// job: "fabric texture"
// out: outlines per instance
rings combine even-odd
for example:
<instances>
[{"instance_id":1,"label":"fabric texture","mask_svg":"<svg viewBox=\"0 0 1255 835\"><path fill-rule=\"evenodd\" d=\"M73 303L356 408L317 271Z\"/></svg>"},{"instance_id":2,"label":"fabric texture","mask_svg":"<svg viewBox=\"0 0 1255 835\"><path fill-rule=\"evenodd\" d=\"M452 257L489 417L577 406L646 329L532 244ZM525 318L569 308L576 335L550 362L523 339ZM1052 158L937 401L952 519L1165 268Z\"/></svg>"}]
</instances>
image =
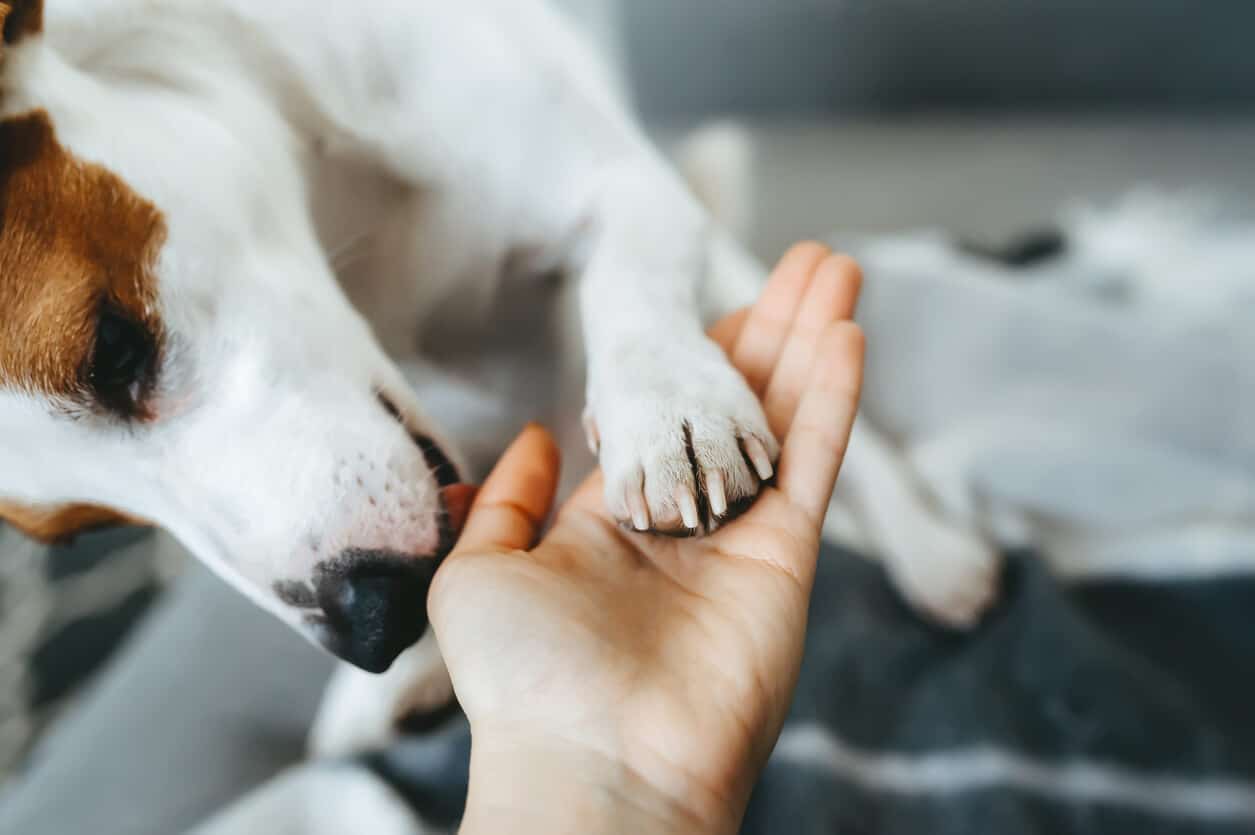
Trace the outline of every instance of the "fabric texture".
<instances>
[{"instance_id":1,"label":"fabric texture","mask_svg":"<svg viewBox=\"0 0 1255 835\"><path fill-rule=\"evenodd\" d=\"M97 835L166 835L182 832L304 757L305 740L334 661L200 566L194 565L164 594L102 675L34 748L27 765L0 793L0 834L47 835L90 833ZM166 537L155 537L157 547L180 551Z\"/></svg>"},{"instance_id":2,"label":"fabric texture","mask_svg":"<svg viewBox=\"0 0 1255 835\"><path fill-rule=\"evenodd\" d=\"M1115 575L1178 574L1205 576L1216 571L1255 570L1255 439L1244 418L1255 410L1255 334L1248 325L1255 312L1255 225L1200 197L1137 191L1111 210L1078 209L1063 217L1057 251L1016 267L990 256L999 246L962 244L942 233L925 233L876 241L855 249L871 276L859 310L870 344L863 414L897 439L916 477L947 514L1007 545L1038 548L1060 572Z\"/></svg>"},{"instance_id":3,"label":"fabric texture","mask_svg":"<svg viewBox=\"0 0 1255 835\"><path fill-rule=\"evenodd\" d=\"M1243 704L1255 695L1255 678L1232 675L1255 646L1241 624L1255 599L1255 582L1229 577L1205 581L1060 585L1039 561L1024 553L1011 558L1004 579L1004 598L977 633L959 636L924 625L898 601L876 567L842 552L826 553L817 585L802 681L789 723L756 793L744 831L758 833L954 833L958 835L1120 835L1124 833L1235 833L1255 831L1255 743Z\"/></svg>"},{"instance_id":4,"label":"fabric texture","mask_svg":"<svg viewBox=\"0 0 1255 835\"><path fill-rule=\"evenodd\" d=\"M72 705L82 689L106 663L159 594L178 559L165 559L149 534L135 530L114 531L86 536L70 545L47 549L0 525L0 783L17 768L40 734Z\"/></svg>"}]
</instances>

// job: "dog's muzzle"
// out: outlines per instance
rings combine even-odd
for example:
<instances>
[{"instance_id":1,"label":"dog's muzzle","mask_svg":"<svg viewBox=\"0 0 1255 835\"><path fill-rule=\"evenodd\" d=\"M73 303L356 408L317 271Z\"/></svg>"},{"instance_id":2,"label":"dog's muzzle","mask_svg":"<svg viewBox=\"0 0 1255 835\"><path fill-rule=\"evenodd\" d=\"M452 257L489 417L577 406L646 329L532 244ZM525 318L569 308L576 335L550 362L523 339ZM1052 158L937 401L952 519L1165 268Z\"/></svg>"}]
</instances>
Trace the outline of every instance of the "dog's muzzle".
<instances>
[{"instance_id":1,"label":"dog's muzzle","mask_svg":"<svg viewBox=\"0 0 1255 835\"><path fill-rule=\"evenodd\" d=\"M318 565L314 578L314 603L322 612L306 619L319 642L334 655L372 674L386 672L399 655L422 638L428 627L427 596L435 574L457 540L476 489L462 483L456 466L430 437L407 430L436 481L441 496L440 541L433 555L409 555L385 550L347 549L334 559ZM405 426L403 415L391 399L380 393L379 402L390 416Z\"/></svg>"},{"instance_id":2,"label":"dog's muzzle","mask_svg":"<svg viewBox=\"0 0 1255 835\"><path fill-rule=\"evenodd\" d=\"M418 558L389 552L349 550L332 562L320 567L315 583L317 598L322 614L315 624L318 639L330 652L361 669L374 673L384 673L400 654L421 639L428 627L427 595L441 558Z\"/></svg>"},{"instance_id":3,"label":"dog's muzzle","mask_svg":"<svg viewBox=\"0 0 1255 835\"><path fill-rule=\"evenodd\" d=\"M348 549L336 558L318 566L314 580L316 602L322 613L308 620L319 642L334 655L368 672L382 673L388 670L399 655L422 638L428 627L427 596L436 572L457 541L476 489L448 478L441 480L441 540L434 555L417 556L377 550Z\"/></svg>"}]
</instances>

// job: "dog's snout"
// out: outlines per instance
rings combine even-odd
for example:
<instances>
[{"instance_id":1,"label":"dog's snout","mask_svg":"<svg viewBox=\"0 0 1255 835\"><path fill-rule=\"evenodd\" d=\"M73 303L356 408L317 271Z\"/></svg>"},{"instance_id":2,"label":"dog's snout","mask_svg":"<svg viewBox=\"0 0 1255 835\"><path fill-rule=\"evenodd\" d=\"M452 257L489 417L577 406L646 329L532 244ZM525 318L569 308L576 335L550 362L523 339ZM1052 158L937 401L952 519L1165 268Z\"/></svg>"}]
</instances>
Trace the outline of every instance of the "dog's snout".
<instances>
[{"instance_id":1,"label":"dog's snout","mask_svg":"<svg viewBox=\"0 0 1255 835\"><path fill-rule=\"evenodd\" d=\"M428 590L439 564L437 559L407 557L389 552L349 550L331 563L320 567L316 583L317 600L324 614L319 623L320 639L330 652L361 669L375 673L385 672L399 655L422 637L428 626L426 603Z\"/></svg>"}]
</instances>

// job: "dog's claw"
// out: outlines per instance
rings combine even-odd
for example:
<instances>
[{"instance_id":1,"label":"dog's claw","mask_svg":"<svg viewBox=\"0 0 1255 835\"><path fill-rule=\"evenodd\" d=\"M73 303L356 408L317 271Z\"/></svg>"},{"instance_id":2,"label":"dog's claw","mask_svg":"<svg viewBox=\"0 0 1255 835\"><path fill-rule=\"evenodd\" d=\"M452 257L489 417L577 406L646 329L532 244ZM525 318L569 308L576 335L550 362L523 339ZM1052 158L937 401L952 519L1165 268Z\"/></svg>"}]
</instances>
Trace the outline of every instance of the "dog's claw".
<instances>
[{"instance_id":1,"label":"dog's claw","mask_svg":"<svg viewBox=\"0 0 1255 835\"><path fill-rule=\"evenodd\" d=\"M708 535L749 506L774 474L777 446L762 406L746 382L713 343L693 346L658 363L656 352L633 358L641 367L594 392L591 388L588 403L601 439L600 461L605 477L605 501L615 518L630 528L676 538Z\"/></svg>"},{"instance_id":2,"label":"dog's claw","mask_svg":"<svg viewBox=\"0 0 1255 835\"><path fill-rule=\"evenodd\" d=\"M632 525L637 531L644 532L650 529L650 518L642 487L638 485L628 489L626 499L627 504L631 517Z\"/></svg>"},{"instance_id":3,"label":"dog's claw","mask_svg":"<svg viewBox=\"0 0 1255 835\"><path fill-rule=\"evenodd\" d=\"M774 476L774 470L770 456L762 442L754 437L746 437L743 442L745 453L761 480L768 481Z\"/></svg>"},{"instance_id":4,"label":"dog's claw","mask_svg":"<svg viewBox=\"0 0 1255 835\"><path fill-rule=\"evenodd\" d=\"M690 489L684 485L676 488L676 500L684 527L693 532L699 528L700 523L696 501Z\"/></svg>"},{"instance_id":5,"label":"dog's claw","mask_svg":"<svg viewBox=\"0 0 1255 835\"><path fill-rule=\"evenodd\" d=\"M582 419L582 423L589 450L594 456L599 455L600 451L601 443L600 435L597 423L590 410L585 409Z\"/></svg>"},{"instance_id":6,"label":"dog's claw","mask_svg":"<svg viewBox=\"0 0 1255 835\"><path fill-rule=\"evenodd\" d=\"M704 478L711 514L716 519L722 519L728 512L728 506L726 490L722 473L716 470L705 470Z\"/></svg>"}]
</instances>

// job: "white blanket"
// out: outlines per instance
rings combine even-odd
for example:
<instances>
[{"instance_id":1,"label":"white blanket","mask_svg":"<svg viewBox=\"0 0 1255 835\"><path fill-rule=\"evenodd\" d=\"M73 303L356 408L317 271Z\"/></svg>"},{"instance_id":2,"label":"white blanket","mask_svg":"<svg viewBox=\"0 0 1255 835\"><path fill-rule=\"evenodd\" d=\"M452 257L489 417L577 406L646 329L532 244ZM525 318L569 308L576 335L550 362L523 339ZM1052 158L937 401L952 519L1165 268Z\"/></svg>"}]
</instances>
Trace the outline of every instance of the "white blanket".
<instances>
[{"instance_id":1,"label":"white blanket","mask_svg":"<svg viewBox=\"0 0 1255 835\"><path fill-rule=\"evenodd\" d=\"M898 440L916 475L947 513L977 526L1005 545L1036 545L1065 573L1200 574L1255 568L1255 228L1235 221L1204 198L1136 193L1109 210L1074 210L1064 214L1067 254L1018 271L960 251L945 235L931 232L879 240L856 247L868 275L860 317L870 336L865 415Z\"/></svg>"}]
</instances>

